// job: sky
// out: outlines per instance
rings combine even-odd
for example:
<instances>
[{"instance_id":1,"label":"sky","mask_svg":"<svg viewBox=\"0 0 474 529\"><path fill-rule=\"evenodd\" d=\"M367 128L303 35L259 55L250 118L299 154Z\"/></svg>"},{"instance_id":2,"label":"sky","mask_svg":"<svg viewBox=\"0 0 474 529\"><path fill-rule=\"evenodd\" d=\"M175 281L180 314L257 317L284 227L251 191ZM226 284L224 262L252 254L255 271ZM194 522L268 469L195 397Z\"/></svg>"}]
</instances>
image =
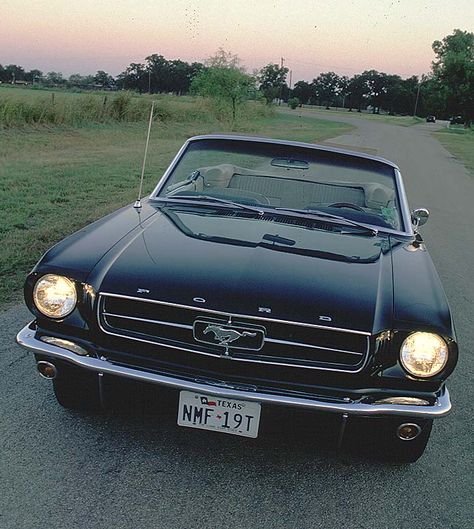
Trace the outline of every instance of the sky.
<instances>
[{"instance_id":1,"label":"sky","mask_svg":"<svg viewBox=\"0 0 474 529\"><path fill-rule=\"evenodd\" d=\"M269 63L280 63L282 56L285 64L292 72L292 81L311 80L322 72L330 71L349 76L371 68L404 77L428 73L434 56L431 47L433 41L442 39L456 28L474 32L474 0L194 0L0 0L0 64L18 64L28 69L37 68L43 71L61 71L66 77L73 73L88 74L102 69L115 76L133 62L143 62L145 57L153 53L162 54L165 58L202 62L221 47L239 56L244 66L251 72Z\"/></svg>"}]
</instances>

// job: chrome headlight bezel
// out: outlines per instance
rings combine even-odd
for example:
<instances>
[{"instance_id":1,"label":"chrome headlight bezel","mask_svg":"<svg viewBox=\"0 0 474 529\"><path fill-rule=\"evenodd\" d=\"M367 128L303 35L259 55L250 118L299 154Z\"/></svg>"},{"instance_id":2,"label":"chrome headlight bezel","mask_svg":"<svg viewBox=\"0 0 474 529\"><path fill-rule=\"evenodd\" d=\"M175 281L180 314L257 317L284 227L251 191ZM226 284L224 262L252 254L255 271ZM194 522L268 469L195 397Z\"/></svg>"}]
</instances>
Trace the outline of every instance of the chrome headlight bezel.
<instances>
[{"instance_id":1,"label":"chrome headlight bezel","mask_svg":"<svg viewBox=\"0 0 474 529\"><path fill-rule=\"evenodd\" d=\"M73 281L66 277L56 274L45 274L38 279L33 288L33 299L34 305L39 312L48 318L57 319L62 319L72 313L76 307L77 303L77 294L76 287Z\"/></svg>"},{"instance_id":2,"label":"chrome headlight bezel","mask_svg":"<svg viewBox=\"0 0 474 529\"><path fill-rule=\"evenodd\" d=\"M405 371L411 376L416 378L427 379L432 378L438 375L446 368L449 358L449 348L445 339L437 334L429 332L417 331L409 334L404 340L401 345L399 353L400 362Z\"/></svg>"}]
</instances>

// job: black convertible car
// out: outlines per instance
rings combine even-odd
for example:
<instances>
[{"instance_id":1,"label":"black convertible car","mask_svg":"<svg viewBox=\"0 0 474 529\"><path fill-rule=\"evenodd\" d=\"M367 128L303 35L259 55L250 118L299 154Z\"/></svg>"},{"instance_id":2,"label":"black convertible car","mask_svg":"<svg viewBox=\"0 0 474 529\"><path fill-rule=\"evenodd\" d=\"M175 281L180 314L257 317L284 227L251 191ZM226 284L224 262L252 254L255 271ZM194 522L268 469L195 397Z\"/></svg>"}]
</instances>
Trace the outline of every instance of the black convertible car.
<instances>
[{"instance_id":1,"label":"black convertible car","mask_svg":"<svg viewBox=\"0 0 474 529\"><path fill-rule=\"evenodd\" d=\"M426 209L410 212L398 167L385 159L328 147L250 137L209 135L191 138L183 146L149 197L115 212L63 240L47 252L26 279L25 300L35 319L18 334L17 342L35 352L38 371L52 380L57 401L68 409L101 410L108 380L125 378L178 389L177 422L181 425L256 438L267 407L286 406L325 413L339 418L335 438L339 446L358 430L364 441L376 439L380 454L404 463L414 461L423 454L434 418L446 415L452 407L445 381L457 362L457 346L451 316L441 283L417 228L429 217Z\"/></svg>"}]
</instances>

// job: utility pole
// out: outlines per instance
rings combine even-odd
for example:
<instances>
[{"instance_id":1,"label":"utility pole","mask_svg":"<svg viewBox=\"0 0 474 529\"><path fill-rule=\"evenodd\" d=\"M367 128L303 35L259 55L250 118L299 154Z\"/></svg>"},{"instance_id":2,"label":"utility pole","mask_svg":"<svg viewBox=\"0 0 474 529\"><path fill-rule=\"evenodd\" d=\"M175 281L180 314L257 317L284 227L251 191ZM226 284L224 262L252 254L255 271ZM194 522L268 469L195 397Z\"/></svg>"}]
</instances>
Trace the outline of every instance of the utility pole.
<instances>
[{"instance_id":1,"label":"utility pole","mask_svg":"<svg viewBox=\"0 0 474 529\"><path fill-rule=\"evenodd\" d=\"M290 91L292 87L292 70L290 70L289 74L290 76L289 85Z\"/></svg>"},{"instance_id":2,"label":"utility pole","mask_svg":"<svg viewBox=\"0 0 474 529\"><path fill-rule=\"evenodd\" d=\"M281 105L282 97L283 83L280 87L279 104L280 107ZM281 64L280 68L283 69L284 65L285 58L281 57Z\"/></svg>"},{"instance_id":3,"label":"utility pole","mask_svg":"<svg viewBox=\"0 0 474 529\"><path fill-rule=\"evenodd\" d=\"M416 117L416 115L418 104L420 89L422 83L424 82L426 78L425 77L423 73L418 83L417 92L414 109L413 117Z\"/></svg>"},{"instance_id":4,"label":"utility pole","mask_svg":"<svg viewBox=\"0 0 474 529\"><path fill-rule=\"evenodd\" d=\"M419 96L420 90L421 82L418 82L418 86L417 91L415 103L413 117L417 117L416 116L417 109Z\"/></svg>"},{"instance_id":5,"label":"utility pole","mask_svg":"<svg viewBox=\"0 0 474 529\"><path fill-rule=\"evenodd\" d=\"M148 92L150 95L151 91L151 71L152 70L148 69Z\"/></svg>"}]
</instances>

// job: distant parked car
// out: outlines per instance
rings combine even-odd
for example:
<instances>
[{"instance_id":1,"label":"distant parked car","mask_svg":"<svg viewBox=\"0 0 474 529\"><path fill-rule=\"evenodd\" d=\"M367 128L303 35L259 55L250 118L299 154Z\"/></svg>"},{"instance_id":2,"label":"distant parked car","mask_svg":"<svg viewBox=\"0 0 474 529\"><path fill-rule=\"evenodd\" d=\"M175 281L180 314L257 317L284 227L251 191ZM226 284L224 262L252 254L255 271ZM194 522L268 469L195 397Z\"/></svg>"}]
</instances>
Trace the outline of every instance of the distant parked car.
<instances>
[{"instance_id":1,"label":"distant parked car","mask_svg":"<svg viewBox=\"0 0 474 529\"><path fill-rule=\"evenodd\" d=\"M450 124L464 124L464 120L462 116L458 115L459 116L451 116L449 120Z\"/></svg>"},{"instance_id":2,"label":"distant parked car","mask_svg":"<svg viewBox=\"0 0 474 529\"><path fill-rule=\"evenodd\" d=\"M436 117L433 115L428 115L426 118L426 122L431 123L435 123L436 121Z\"/></svg>"}]
</instances>

